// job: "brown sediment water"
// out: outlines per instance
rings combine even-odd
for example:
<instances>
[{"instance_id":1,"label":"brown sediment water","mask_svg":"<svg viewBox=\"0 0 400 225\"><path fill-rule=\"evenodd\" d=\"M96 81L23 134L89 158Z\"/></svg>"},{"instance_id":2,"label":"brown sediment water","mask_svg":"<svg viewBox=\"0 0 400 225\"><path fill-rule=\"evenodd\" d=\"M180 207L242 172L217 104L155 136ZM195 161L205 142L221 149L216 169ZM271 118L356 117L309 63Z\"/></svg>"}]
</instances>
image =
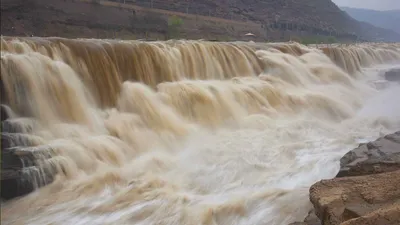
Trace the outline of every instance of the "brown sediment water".
<instances>
[{"instance_id":1,"label":"brown sediment water","mask_svg":"<svg viewBox=\"0 0 400 225\"><path fill-rule=\"evenodd\" d=\"M31 152L40 167L27 168L27 173L32 173L38 188L31 194L2 204L2 224L258 224L286 224L301 219L309 210L308 187L317 180L334 176L338 169L338 160L344 152L362 140L367 140L400 127L400 114L385 112L399 110L387 102L376 112L369 102L385 93L400 93L395 85L386 90L378 90L368 84L367 79L378 79L377 72L367 67L400 62L400 44L371 43L348 46L309 47L294 43L253 43L237 42L223 43L187 40L158 42L49 38L27 38L1 37L1 73L2 103L8 105L13 112L8 121L24 128L23 138L29 140L30 146L18 150ZM49 173L56 174L53 182L45 186L41 186Z\"/></svg>"}]
</instances>

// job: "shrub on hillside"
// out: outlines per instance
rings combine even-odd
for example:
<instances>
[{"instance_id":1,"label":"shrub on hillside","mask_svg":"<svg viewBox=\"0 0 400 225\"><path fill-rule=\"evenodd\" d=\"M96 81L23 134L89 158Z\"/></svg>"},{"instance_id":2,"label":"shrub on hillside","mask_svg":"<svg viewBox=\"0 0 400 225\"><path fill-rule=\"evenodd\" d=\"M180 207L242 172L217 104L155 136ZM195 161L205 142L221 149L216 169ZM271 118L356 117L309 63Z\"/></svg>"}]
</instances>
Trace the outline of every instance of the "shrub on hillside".
<instances>
[{"instance_id":1,"label":"shrub on hillside","mask_svg":"<svg viewBox=\"0 0 400 225\"><path fill-rule=\"evenodd\" d=\"M180 33L181 26L183 25L183 20L180 18L174 15L168 19L168 34L169 38L178 38Z\"/></svg>"}]
</instances>

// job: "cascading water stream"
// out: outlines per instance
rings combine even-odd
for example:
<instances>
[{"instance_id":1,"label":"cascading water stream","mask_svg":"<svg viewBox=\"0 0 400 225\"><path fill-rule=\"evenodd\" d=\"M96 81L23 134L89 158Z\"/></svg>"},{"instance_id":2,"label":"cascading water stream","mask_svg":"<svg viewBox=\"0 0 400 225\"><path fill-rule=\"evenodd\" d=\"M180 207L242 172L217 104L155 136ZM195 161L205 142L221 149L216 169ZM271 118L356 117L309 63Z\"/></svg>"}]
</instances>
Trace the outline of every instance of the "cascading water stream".
<instances>
[{"instance_id":1,"label":"cascading water stream","mask_svg":"<svg viewBox=\"0 0 400 225\"><path fill-rule=\"evenodd\" d=\"M23 38L1 37L1 72L2 102L13 111L6 123L24 132L12 134L17 144L25 141L25 145L15 148L19 153L32 155L35 165L26 165L26 173L40 185L47 184L27 196L2 204L2 223L7 224L209 224L286 224L303 218L311 207L308 198L308 187L320 179L335 176L339 168L338 161L343 154L358 143L400 128L400 114L384 112L400 109L382 106L380 113L371 113L370 99L400 92L399 85L393 84L386 90L378 90L368 84L366 79L378 79L377 74L363 68L379 64L400 62L400 46L395 44L368 44L345 47L333 46L320 49L300 45L296 43L267 44L255 43L218 43L198 41L178 41L156 42L47 38Z\"/></svg>"}]
</instances>

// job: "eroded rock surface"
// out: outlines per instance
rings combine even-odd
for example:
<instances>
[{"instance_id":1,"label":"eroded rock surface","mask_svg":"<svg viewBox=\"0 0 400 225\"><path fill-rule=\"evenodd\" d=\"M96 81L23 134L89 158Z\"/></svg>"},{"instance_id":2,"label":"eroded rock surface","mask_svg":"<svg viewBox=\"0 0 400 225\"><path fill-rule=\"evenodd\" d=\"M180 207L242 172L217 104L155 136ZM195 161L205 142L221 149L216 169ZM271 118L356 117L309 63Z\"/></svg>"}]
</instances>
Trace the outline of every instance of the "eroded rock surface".
<instances>
[{"instance_id":1,"label":"eroded rock surface","mask_svg":"<svg viewBox=\"0 0 400 225\"><path fill-rule=\"evenodd\" d=\"M400 219L399 214L400 210L400 206L399 204L395 204L393 205L388 207L382 208L378 210L364 216L347 221L341 224L342 225L376 225L380 224L391 225L396 225L400 224Z\"/></svg>"},{"instance_id":2,"label":"eroded rock surface","mask_svg":"<svg viewBox=\"0 0 400 225\"><path fill-rule=\"evenodd\" d=\"M394 171L400 169L400 132L396 132L396 133L380 138L376 141L365 144L362 144L357 148L349 152L343 156L340 162L341 166L340 171L336 177L356 176L388 172Z\"/></svg>"},{"instance_id":3,"label":"eroded rock surface","mask_svg":"<svg viewBox=\"0 0 400 225\"><path fill-rule=\"evenodd\" d=\"M304 221L305 224L310 225L321 225L321 221L317 216L315 213L315 212L314 208L312 211L310 211L308 215Z\"/></svg>"},{"instance_id":4,"label":"eroded rock surface","mask_svg":"<svg viewBox=\"0 0 400 225\"><path fill-rule=\"evenodd\" d=\"M376 225L396 224L395 222L400 220L400 170L397 171L371 175L353 177L337 178L330 180L323 180L313 185L310 189L310 199L316 209L316 213L322 220L324 225L336 225L348 221L346 224L358 224L357 220L362 221L362 224L374 224ZM369 222L368 218L375 219ZM376 223L382 219L383 222Z\"/></svg>"},{"instance_id":5,"label":"eroded rock surface","mask_svg":"<svg viewBox=\"0 0 400 225\"><path fill-rule=\"evenodd\" d=\"M35 188L45 185L52 182L54 170L49 166L45 167L40 164L42 162L38 159L44 160L51 157L50 147L46 146L41 146L41 138L29 133L33 128L35 124L32 121L32 125L28 123L29 119L23 120L14 120L4 117L7 119L1 121L0 128L1 170L0 175L1 198L4 200L8 200L28 194L35 190ZM2 106L2 116L8 113L7 108Z\"/></svg>"},{"instance_id":6,"label":"eroded rock surface","mask_svg":"<svg viewBox=\"0 0 400 225\"><path fill-rule=\"evenodd\" d=\"M310 199L314 206L316 214L321 220L323 225L389 225L400 224L400 132L388 135L368 144L362 144L357 148L347 153L341 160L341 169L336 178L329 180L323 180L313 185L310 189Z\"/></svg>"},{"instance_id":7,"label":"eroded rock surface","mask_svg":"<svg viewBox=\"0 0 400 225\"><path fill-rule=\"evenodd\" d=\"M316 216L315 211L316 210L311 210L308 215L305 219L304 222L297 222L289 224L290 225L320 225L322 224L320 219Z\"/></svg>"}]
</instances>

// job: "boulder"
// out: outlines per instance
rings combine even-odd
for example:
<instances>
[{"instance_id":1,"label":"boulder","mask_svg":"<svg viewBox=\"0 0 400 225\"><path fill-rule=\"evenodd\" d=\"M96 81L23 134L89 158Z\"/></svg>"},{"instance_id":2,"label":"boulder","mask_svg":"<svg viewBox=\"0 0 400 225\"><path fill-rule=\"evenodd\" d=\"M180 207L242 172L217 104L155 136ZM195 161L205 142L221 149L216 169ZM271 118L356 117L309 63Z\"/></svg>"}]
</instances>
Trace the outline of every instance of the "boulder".
<instances>
[{"instance_id":1,"label":"boulder","mask_svg":"<svg viewBox=\"0 0 400 225\"><path fill-rule=\"evenodd\" d=\"M372 224L377 225L400 224L400 170L396 171L362 176L354 176L321 181L313 185L310 189L310 199L314 206L317 215L322 221L323 225L336 225L340 224L352 225L361 224L365 225Z\"/></svg>"},{"instance_id":2,"label":"boulder","mask_svg":"<svg viewBox=\"0 0 400 225\"><path fill-rule=\"evenodd\" d=\"M356 176L389 172L394 171L400 169L400 132L396 132L396 133L380 138L376 141L364 144L360 144L357 148L351 151L344 155L340 161L341 168L337 176L338 177Z\"/></svg>"},{"instance_id":3,"label":"boulder","mask_svg":"<svg viewBox=\"0 0 400 225\"><path fill-rule=\"evenodd\" d=\"M399 81L400 83L400 68L395 68L397 69L392 69L388 71L385 72L385 76L384 74L386 80L391 81Z\"/></svg>"}]
</instances>

